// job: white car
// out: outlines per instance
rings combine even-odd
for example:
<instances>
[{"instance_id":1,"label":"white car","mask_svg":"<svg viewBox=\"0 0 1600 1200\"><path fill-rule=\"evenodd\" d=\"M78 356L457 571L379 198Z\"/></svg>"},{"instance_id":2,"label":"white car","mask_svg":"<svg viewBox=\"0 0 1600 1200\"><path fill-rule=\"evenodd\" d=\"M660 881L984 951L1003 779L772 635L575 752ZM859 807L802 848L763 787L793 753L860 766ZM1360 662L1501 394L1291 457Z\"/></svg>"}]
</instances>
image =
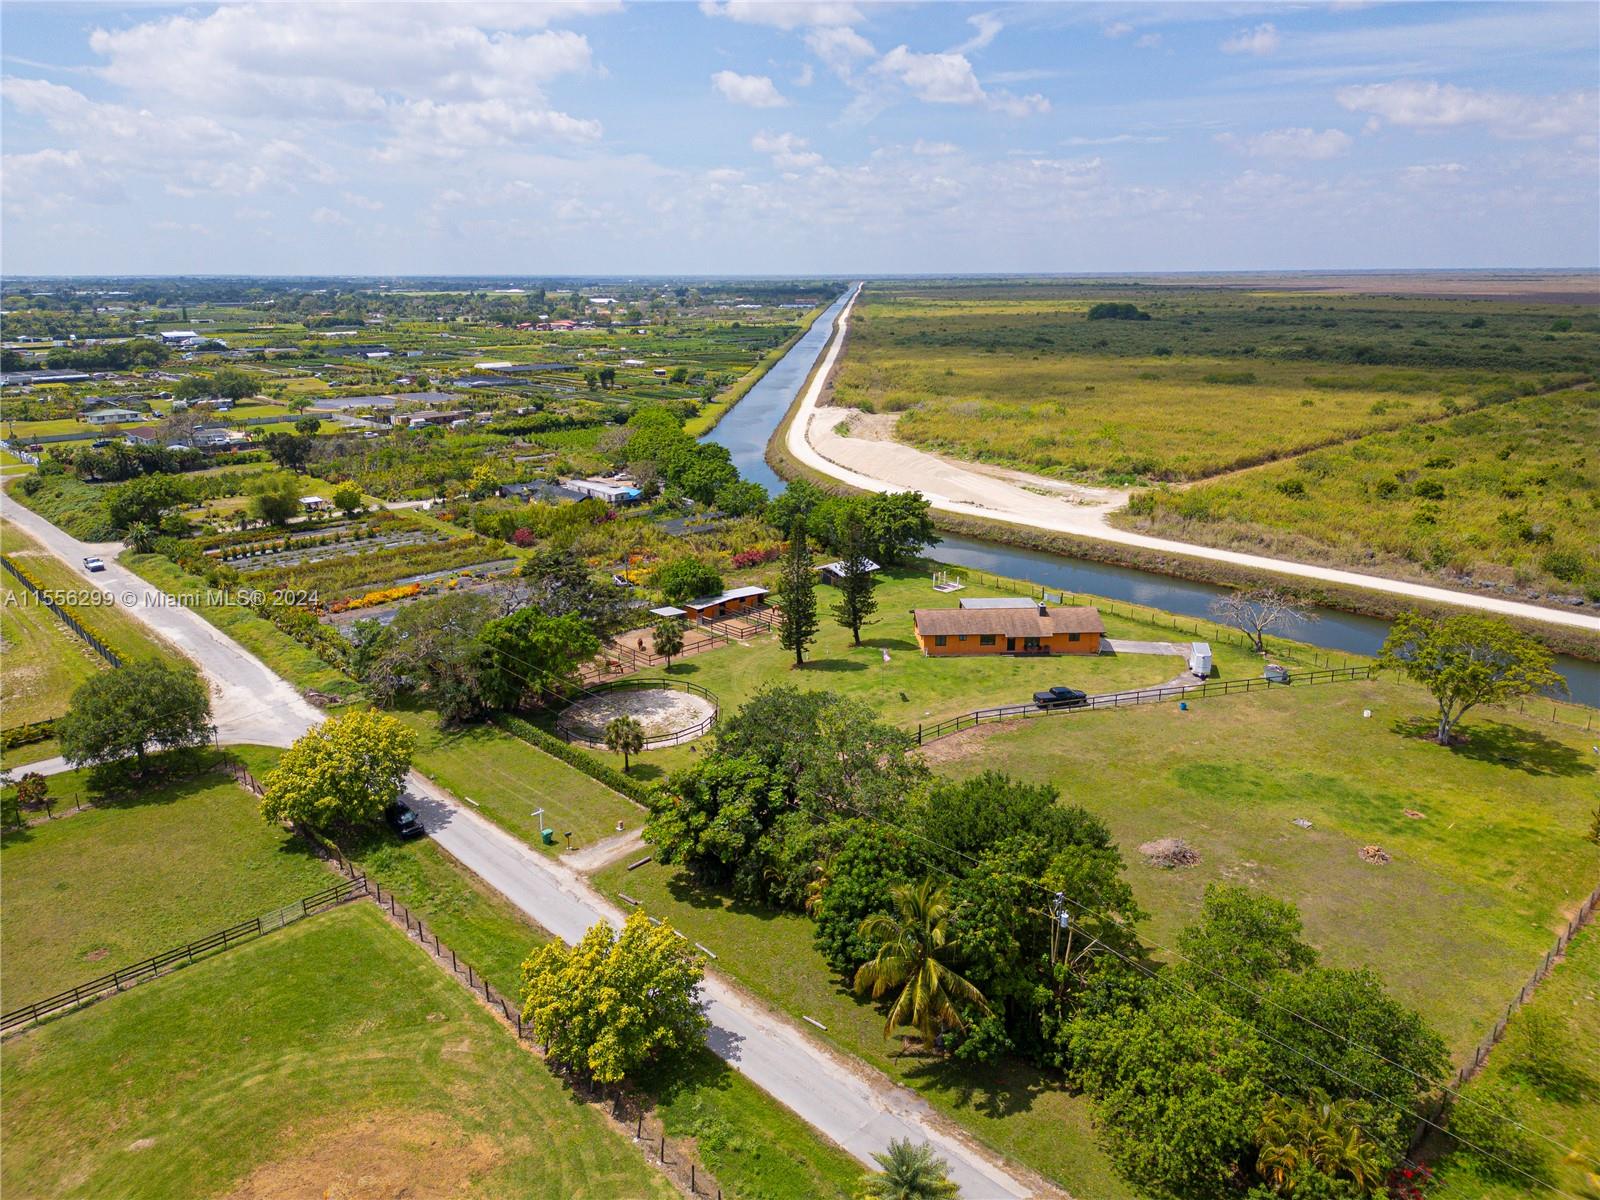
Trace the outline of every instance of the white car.
<instances>
[{"instance_id":1,"label":"white car","mask_svg":"<svg viewBox=\"0 0 1600 1200\"><path fill-rule=\"evenodd\" d=\"M105 564L102 558L95 556L90 556L83 559L83 564L86 569L92 572L97 572L105 570Z\"/></svg>"}]
</instances>

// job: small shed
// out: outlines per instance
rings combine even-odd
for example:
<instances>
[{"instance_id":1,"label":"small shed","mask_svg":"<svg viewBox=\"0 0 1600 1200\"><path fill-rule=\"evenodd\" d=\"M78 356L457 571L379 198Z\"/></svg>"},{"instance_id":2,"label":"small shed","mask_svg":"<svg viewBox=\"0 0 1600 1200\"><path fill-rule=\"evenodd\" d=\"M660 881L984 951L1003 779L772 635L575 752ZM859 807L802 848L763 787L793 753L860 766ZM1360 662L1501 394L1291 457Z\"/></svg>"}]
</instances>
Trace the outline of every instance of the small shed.
<instances>
[{"instance_id":1,"label":"small shed","mask_svg":"<svg viewBox=\"0 0 1600 1200\"><path fill-rule=\"evenodd\" d=\"M1196 642L1191 645L1189 660L1189 669L1191 673L1200 678L1209 678L1213 668L1212 652L1208 642Z\"/></svg>"},{"instance_id":2,"label":"small shed","mask_svg":"<svg viewBox=\"0 0 1600 1200\"><path fill-rule=\"evenodd\" d=\"M847 565L844 561L840 560L820 565L814 569L820 574L822 582L837 586L843 582L847 569ZM881 569L880 565L869 559L864 559L864 567L866 574L873 574Z\"/></svg>"},{"instance_id":3,"label":"small shed","mask_svg":"<svg viewBox=\"0 0 1600 1200\"><path fill-rule=\"evenodd\" d=\"M676 606L666 605L649 609L650 615L662 619L685 618L688 614L686 610Z\"/></svg>"},{"instance_id":4,"label":"small shed","mask_svg":"<svg viewBox=\"0 0 1600 1200\"><path fill-rule=\"evenodd\" d=\"M329 507L329 502L320 496L312 495L300 496L300 502L304 510L309 513L323 511Z\"/></svg>"}]
</instances>

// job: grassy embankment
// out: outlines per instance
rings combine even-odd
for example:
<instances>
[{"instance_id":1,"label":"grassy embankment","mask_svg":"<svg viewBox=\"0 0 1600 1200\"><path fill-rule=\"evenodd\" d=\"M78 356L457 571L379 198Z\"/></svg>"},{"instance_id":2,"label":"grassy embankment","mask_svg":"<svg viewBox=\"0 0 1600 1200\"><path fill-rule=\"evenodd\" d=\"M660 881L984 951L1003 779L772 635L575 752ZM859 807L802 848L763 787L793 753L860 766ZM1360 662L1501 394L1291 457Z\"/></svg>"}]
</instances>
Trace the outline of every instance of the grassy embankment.
<instances>
[{"instance_id":1,"label":"grassy embankment","mask_svg":"<svg viewBox=\"0 0 1600 1200\"><path fill-rule=\"evenodd\" d=\"M830 301L812 309L801 318L797 330L781 344L768 352L739 380L717 395L694 416L684 423L684 431L692 437L701 437L714 428L723 418L812 327L815 322L831 305Z\"/></svg>"},{"instance_id":2,"label":"grassy embankment","mask_svg":"<svg viewBox=\"0 0 1600 1200\"><path fill-rule=\"evenodd\" d=\"M329 912L4 1043L8 1120L0 1171L8 1197L211 1195L242 1187L254 1194L298 1194L382 1183L385 1191L454 1195L462 1190L533 1197L676 1196L598 1111L575 1101L558 1080L369 904Z\"/></svg>"}]
</instances>

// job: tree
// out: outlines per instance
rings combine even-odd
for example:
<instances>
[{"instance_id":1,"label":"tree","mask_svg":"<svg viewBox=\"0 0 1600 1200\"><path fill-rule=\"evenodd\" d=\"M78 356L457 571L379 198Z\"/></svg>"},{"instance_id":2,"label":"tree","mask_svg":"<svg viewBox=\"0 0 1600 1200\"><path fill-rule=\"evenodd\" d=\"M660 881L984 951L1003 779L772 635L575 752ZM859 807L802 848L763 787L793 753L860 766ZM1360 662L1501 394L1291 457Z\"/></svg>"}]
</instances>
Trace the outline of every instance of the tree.
<instances>
[{"instance_id":1,"label":"tree","mask_svg":"<svg viewBox=\"0 0 1600 1200\"><path fill-rule=\"evenodd\" d=\"M117 485L110 490L107 507L110 523L119 530L125 530L136 524L158 525L165 513L190 499L190 489L183 480L170 475L156 474L133 479Z\"/></svg>"},{"instance_id":2,"label":"tree","mask_svg":"<svg viewBox=\"0 0 1600 1200\"><path fill-rule=\"evenodd\" d=\"M735 517L760 514L768 503L768 493L761 484L747 480L737 480L722 487L715 495L715 507L726 515Z\"/></svg>"},{"instance_id":3,"label":"tree","mask_svg":"<svg viewBox=\"0 0 1600 1200\"><path fill-rule=\"evenodd\" d=\"M668 925L652 926L641 909L633 910L619 933L604 922L597 923L573 947L553 938L523 962L523 1018L544 1045L549 1061L582 1072L601 1084L616 1083L666 1055L678 1054L701 1044L707 1024L698 995L704 972L703 962Z\"/></svg>"},{"instance_id":4,"label":"tree","mask_svg":"<svg viewBox=\"0 0 1600 1200\"><path fill-rule=\"evenodd\" d=\"M74 765L107 763L133 757L139 772L144 771L146 751L152 745L162 750L199 746L212 739L210 697L205 684L193 670L151 659L129 663L114 671L90 679L74 692L68 712L55 725L63 755Z\"/></svg>"},{"instance_id":5,"label":"tree","mask_svg":"<svg viewBox=\"0 0 1600 1200\"><path fill-rule=\"evenodd\" d=\"M885 1020L884 1037L890 1037L896 1028L909 1027L919 1032L925 1044L932 1045L939 1030L965 1028L962 1006L984 1013L990 1011L982 993L949 965L957 950L945 888L929 877L916 885L897 885L891 892L896 914L871 914L860 927L861 938L877 945L875 956L857 969L852 985L857 992L869 992L876 1002L891 992L898 992Z\"/></svg>"},{"instance_id":6,"label":"tree","mask_svg":"<svg viewBox=\"0 0 1600 1200\"><path fill-rule=\"evenodd\" d=\"M846 520L841 576L839 581L840 601L832 608L838 624L852 632L854 644L859 646L861 625L877 611L877 602L874 593L876 578L873 564L866 555L864 532L859 516L852 512Z\"/></svg>"},{"instance_id":7,"label":"tree","mask_svg":"<svg viewBox=\"0 0 1600 1200\"><path fill-rule=\"evenodd\" d=\"M294 428L297 433L309 437L317 434L321 427L321 422L319 418L307 415L297 418L294 423Z\"/></svg>"},{"instance_id":8,"label":"tree","mask_svg":"<svg viewBox=\"0 0 1600 1200\"><path fill-rule=\"evenodd\" d=\"M281 468L299 473L304 471L316 443L313 437L283 432L273 432L265 436L262 443L268 454Z\"/></svg>"},{"instance_id":9,"label":"tree","mask_svg":"<svg viewBox=\"0 0 1600 1200\"><path fill-rule=\"evenodd\" d=\"M903 564L916 557L926 546L937 543L940 539L933 527L930 502L918 491L877 493L858 499L867 546L873 557L885 565Z\"/></svg>"},{"instance_id":10,"label":"tree","mask_svg":"<svg viewBox=\"0 0 1600 1200\"><path fill-rule=\"evenodd\" d=\"M301 511L299 483L293 475L276 473L256 481L252 486L249 504L249 512L253 518L278 527L286 526L291 518Z\"/></svg>"},{"instance_id":11,"label":"tree","mask_svg":"<svg viewBox=\"0 0 1600 1200\"><path fill-rule=\"evenodd\" d=\"M1198 920L1178 933L1177 948L1187 960L1178 968L1190 976L1189 982L1196 990L1211 995L1233 1012L1250 1011L1254 1004L1253 991L1279 971L1299 971L1315 965L1316 951L1301 940L1302 922L1296 907L1244 887L1212 883L1207 886Z\"/></svg>"},{"instance_id":12,"label":"tree","mask_svg":"<svg viewBox=\"0 0 1600 1200\"><path fill-rule=\"evenodd\" d=\"M914 1145L909 1139L891 1139L886 1152L873 1154L881 1170L862 1176L861 1200L951 1200L959 1195L959 1187L948 1178L948 1164L937 1156L929 1144Z\"/></svg>"},{"instance_id":13,"label":"tree","mask_svg":"<svg viewBox=\"0 0 1600 1200\"><path fill-rule=\"evenodd\" d=\"M616 630L632 617L633 611L624 589L620 589L608 580L599 580L570 548L537 550L524 561L519 572L521 583L506 592L506 612L530 604L553 616L572 614L579 617L600 636Z\"/></svg>"},{"instance_id":14,"label":"tree","mask_svg":"<svg viewBox=\"0 0 1600 1200\"><path fill-rule=\"evenodd\" d=\"M483 462L474 467L469 477L467 485L469 498L476 500L483 500L495 495L500 485L499 475L494 462Z\"/></svg>"},{"instance_id":15,"label":"tree","mask_svg":"<svg viewBox=\"0 0 1600 1200\"><path fill-rule=\"evenodd\" d=\"M804 527L797 522L790 532L788 550L782 565L777 587L778 600L782 611L779 640L782 647L795 653L795 667L803 667L806 649L815 639L820 625L817 618L815 593L816 577L811 565Z\"/></svg>"},{"instance_id":16,"label":"tree","mask_svg":"<svg viewBox=\"0 0 1600 1200\"><path fill-rule=\"evenodd\" d=\"M665 657L669 671L672 658L684 652L686 624L681 618L669 617L661 620L652 628L652 640L655 653Z\"/></svg>"},{"instance_id":17,"label":"tree","mask_svg":"<svg viewBox=\"0 0 1600 1200\"><path fill-rule=\"evenodd\" d=\"M482 697L491 708L516 709L529 700L576 683L580 666L599 651L600 642L579 616L571 614L555 617L530 607L486 622L476 637L485 649L481 680Z\"/></svg>"},{"instance_id":18,"label":"tree","mask_svg":"<svg viewBox=\"0 0 1600 1200\"><path fill-rule=\"evenodd\" d=\"M37 772L30 771L22 776L16 787L16 798L19 808L34 811L43 808L48 818L53 815L53 799L49 796L48 782L45 776Z\"/></svg>"},{"instance_id":19,"label":"tree","mask_svg":"<svg viewBox=\"0 0 1600 1200\"><path fill-rule=\"evenodd\" d=\"M716 569L696 558L684 557L670 561L655 571L652 582L669 604L677 604L690 599L720 593L723 589L723 579Z\"/></svg>"},{"instance_id":20,"label":"tree","mask_svg":"<svg viewBox=\"0 0 1600 1200\"><path fill-rule=\"evenodd\" d=\"M1552 654L1535 638L1522 634L1500 618L1466 612L1437 619L1408 611L1395 620L1380 656L1380 666L1395 667L1430 692L1439 706L1435 740L1442 746L1450 745L1455 727L1469 710L1482 703L1498 704L1543 689L1565 689L1565 681L1552 668Z\"/></svg>"},{"instance_id":21,"label":"tree","mask_svg":"<svg viewBox=\"0 0 1600 1200\"><path fill-rule=\"evenodd\" d=\"M1369 1110L1367 1105L1353 1099L1333 1100L1322 1090L1314 1087L1304 1102L1276 1095L1266 1104L1255 1137L1258 1148L1256 1169L1278 1194L1286 1196L1309 1190L1307 1176L1315 1174L1330 1180L1348 1181L1358 1196L1377 1195L1385 1190L1388 1161L1378 1145L1367 1136L1364 1126Z\"/></svg>"},{"instance_id":22,"label":"tree","mask_svg":"<svg viewBox=\"0 0 1600 1200\"><path fill-rule=\"evenodd\" d=\"M410 767L416 735L397 719L375 711L355 711L333 717L300 737L281 757L264 782L265 790L259 810L270 823L297 822L319 830L353 829L376 822L396 796Z\"/></svg>"},{"instance_id":23,"label":"tree","mask_svg":"<svg viewBox=\"0 0 1600 1200\"><path fill-rule=\"evenodd\" d=\"M862 923L871 915L892 913L894 888L911 883L918 871L914 854L903 838L879 825L858 821L841 847L826 864L812 909L815 922L814 941L827 963L837 971L853 975L857 968L874 954L876 947L861 936Z\"/></svg>"},{"instance_id":24,"label":"tree","mask_svg":"<svg viewBox=\"0 0 1600 1200\"><path fill-rule=\"evenodd\" d=\"M654 847L657 861L665 865L686 864L700 879L713 884L732 884L735 895L756 900L764 896L761 842L786 801L782 787L766 767L752 759L712 755L690 767L675 772L653 798L643 835Z\"/></svg>"},{"instance_id":25,"label":"tree","mask_svg":"<svg viewBox=\"0 0 1600 1200\"><path fill-rule=\"evenodd\" d=\"M604 732L605 744L608 749L622 755L624 760L623 773L628 773L630 757L641 752L644 746L644 729L638 720L630 716L617 716L607 723Z\"/></svg>"},{"instance_id":26,"label":"tree","mask_svg":"<svg viewBox=\"0 0 1600 1200\"><path fill-rule=\"evenodd\" d=\"M125 539L129 547L136 553L150 553L153 549L159 532L157 528L143 521L136 521L128 526L124 532Z\"/></svg>"},{"instance_id":27,"label":"tree","mask_svg":"<svg viewBox=\"0 0 1600 1200\"><path fill-rule=\"evenodd\" d=\"M348 516L353 516L365 508L363 495L359 487L351 483L346 483L341 485L335 490L331 499L334 505Z\"/></svg>"},{"instance_id":28,"label":"tree","mask_svg":"<svg viewBox=\"0 0 1600 1200\"><path fill-rule=\"evenodd\" d=\"M1251 638L1254 652L1265 655L1264 635L1269 631L1282 628L1291 623L1317 620L1315 614L1289 594L1270 586L1232 592L1215 597L1207 608L1216 621L1238 627Z\"/></svg>"},{"instance_id":29,"label":"tree","mask_svg":"<svg viewBox=\"0 0 1600 1200\"><path fill-rule=\"evenodd\" d=\"M480 716L485 706L483 668L489 649L477 635L494 616L494 604L482 594L457 592L429 600L419 600L402 608L379 643L364 680L377 702L386 706L402 693L424 692L446 725Z\"/></svg>"}]
</instances>

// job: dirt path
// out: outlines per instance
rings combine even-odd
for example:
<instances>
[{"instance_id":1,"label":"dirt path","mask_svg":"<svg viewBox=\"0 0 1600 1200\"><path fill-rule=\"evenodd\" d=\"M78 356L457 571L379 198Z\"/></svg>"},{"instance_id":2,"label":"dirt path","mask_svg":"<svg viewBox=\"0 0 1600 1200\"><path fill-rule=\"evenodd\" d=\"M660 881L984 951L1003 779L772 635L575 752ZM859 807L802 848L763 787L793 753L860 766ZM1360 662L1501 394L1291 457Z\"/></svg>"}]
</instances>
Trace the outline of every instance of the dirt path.
<instances>
[{"instance_id":1,"label":"dirt path","mask_svg":"<svg viewBox=\"0 0 1600 1200\"><path fill-rule=\"evenodd\" d=\"M1075 489L1101 495L1062 494L1062 482L1011 470L999 475L878 437L853 437L836 431L843 424L848 428L855 410L820 405L845 340L859 288L838 318L836 334L800 402L786 435L785 449L802 464L860 490L875 492L920 490L938 510L1147 549L1230 563L1238 566L1566 626L1600 633L1600 617L1592 612L1558 610L1518 601L1139 534L1114 527L1106 518L1126 502L1126 494L1104 489Z\"/></svg>"}]
</instances>

